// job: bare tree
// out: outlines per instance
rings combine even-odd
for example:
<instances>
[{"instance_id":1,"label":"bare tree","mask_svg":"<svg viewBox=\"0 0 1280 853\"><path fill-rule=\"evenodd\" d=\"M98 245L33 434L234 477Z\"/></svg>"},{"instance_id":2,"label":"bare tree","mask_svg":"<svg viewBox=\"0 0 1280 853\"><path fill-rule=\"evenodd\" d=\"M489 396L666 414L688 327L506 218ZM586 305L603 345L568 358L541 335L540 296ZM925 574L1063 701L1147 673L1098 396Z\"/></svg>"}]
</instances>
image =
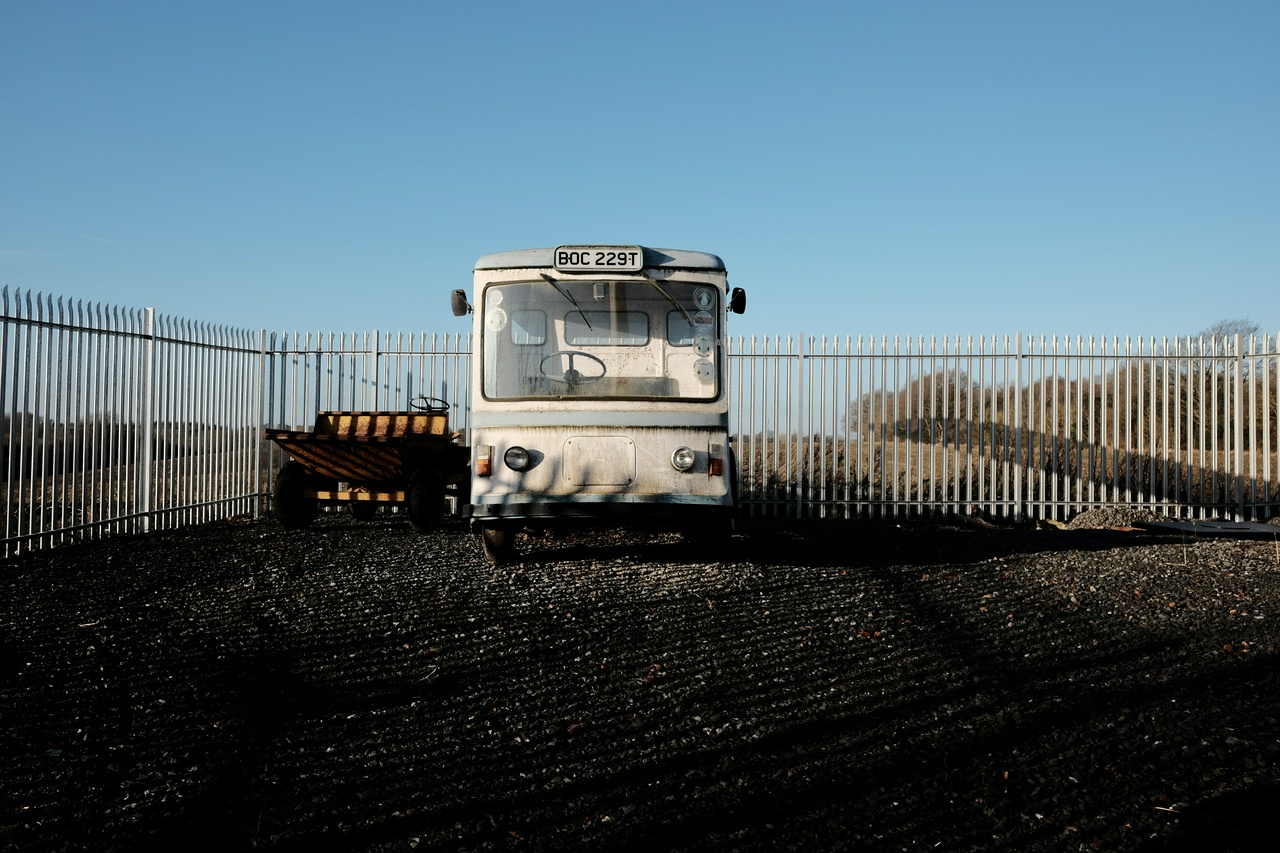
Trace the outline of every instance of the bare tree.
<instances>
[{"instance_id":1,"label":"bare tree","mask_svg":"<svg viewBox=\"0 0 1280 853\"><path fill-rule=\"evenodd\" d=\"M1253 338L1261 334L1262 330L1259 324L1247 318L1241 319L1222 319L1213 323L1194 335L1193 338L1218 339L1226 339L1231 343L1237 334L1243 339Z\"/></svg>"},{"instance_id":2,"label":"bare tree","mask_svg":"<svg viewBox=\"0 0 1280 853\"><path fill-rule=\"evenodd\" d=\"M1223 357L1235 357L1256 352L1255 347L1262 347L1266 352L1267 340L1259 323L1246 318L1236 319L1221 319L1208 326L1188 339L1188 355L1203 357L1214 356ZM1268 359L1243 361L1245 375L1264 367ZM1240 352L1235 348L1238 334ZM1218 370L1223 369L1224 365L1218 364Z\"/></svg>"}]
</instances>

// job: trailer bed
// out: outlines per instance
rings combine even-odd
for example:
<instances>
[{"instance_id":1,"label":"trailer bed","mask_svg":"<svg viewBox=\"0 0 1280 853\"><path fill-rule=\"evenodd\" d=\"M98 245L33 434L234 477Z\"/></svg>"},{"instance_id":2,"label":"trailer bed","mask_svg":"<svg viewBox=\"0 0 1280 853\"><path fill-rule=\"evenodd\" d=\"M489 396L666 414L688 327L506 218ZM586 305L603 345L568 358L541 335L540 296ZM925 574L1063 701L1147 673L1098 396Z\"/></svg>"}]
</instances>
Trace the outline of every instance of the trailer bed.
<instances>
[{"instance_id":1,"label":"trailer bed","mask_svg":"<svg viewBox=\"0 0 1280 853\"><path fill-rule=\"evenodd\" d=\"M372 517L379 505L405 505L413 522L421 529L430 529L437 522L447 491L461 498L469 485L469 450L458 442L460 434L449 430L447 408L432 408L419 411L319 411L313 430L264 429L264 436L292 457L277 473L273 496L276 516L289 527L302 527L309 523L319 504L344 505L360 517Z\"/></svg>"},{"instance_id":2,"label":"trailer bed","mask_svg":"<svg viewBox=\"0 0 1280 853\"><path fill-rule=\"evenodd\" d=\"M362 483L390 483L405 479L408 470L416 464L445 452L458 439L458 434L449 432L447 414L434 412L374 412L340 411L318 413L315 427L312 431L266 430L264 434L315 475L339 481Z\"/></svg>"}]
</instances>

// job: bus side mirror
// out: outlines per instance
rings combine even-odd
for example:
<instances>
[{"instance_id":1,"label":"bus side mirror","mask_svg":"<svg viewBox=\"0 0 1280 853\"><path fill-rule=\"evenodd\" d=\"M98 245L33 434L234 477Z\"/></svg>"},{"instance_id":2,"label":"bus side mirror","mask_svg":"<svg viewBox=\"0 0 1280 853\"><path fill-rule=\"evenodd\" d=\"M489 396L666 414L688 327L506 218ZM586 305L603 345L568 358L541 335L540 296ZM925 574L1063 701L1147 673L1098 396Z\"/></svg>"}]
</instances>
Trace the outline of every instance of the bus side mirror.
<instances>
[{"instance_id":1,"label":"bus side mirror","mask_svg":"<svg viewBox=\"0 0 1280 853\"><path fill-rule=\"evenodd\" d=\"M737 314L744 314L746 306L746 293L744 289L736 286L732 291L729 306L730 312Z\"/></svg>"},{"instance_id":2,"label":"bus side mirror","mask_svg":"<svg viewBox=\"0 0 1280 853\"><path fill-rule=\"evenodd\" d=\"M454 316L466 316L472 309L463 290L458 289L451 292L451 305Z\"/></svg>"}]
</instances>

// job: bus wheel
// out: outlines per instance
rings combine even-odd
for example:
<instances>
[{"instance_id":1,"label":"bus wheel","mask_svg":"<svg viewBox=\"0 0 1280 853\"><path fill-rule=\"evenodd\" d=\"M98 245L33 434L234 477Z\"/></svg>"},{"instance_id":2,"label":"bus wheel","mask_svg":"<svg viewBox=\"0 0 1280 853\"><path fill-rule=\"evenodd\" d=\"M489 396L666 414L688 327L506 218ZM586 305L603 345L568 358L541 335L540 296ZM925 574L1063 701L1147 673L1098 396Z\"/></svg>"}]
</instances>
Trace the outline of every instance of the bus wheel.
<instances>
[{"instance_id":1,"label":"bus wheel","mask_svg":"<svg viewBox=\"0 0 1280 853\"><path fill-rule=\"evenodd\" d=\"M513 561L517 556L517 550L515 544L516 531L511 529L492 526L484 526L481 531L485 556L491 564L498 565Z\"/></svg>"},{"instance_id":2,"label":"bus wheel","mask_svg":"<svg viewBox=\"0 0 1280 853\"><path fill-rule=\"evenodd\" d=\"M445 505L445 488L440 472L432 468L423 468L412 474L409 481L406 498L408 518L418 532L430 532L440 527Z\"/></svg>"},{"instance_id":3,"label":"bus wheel","mask_svg":"<svg viewBox=\"0 0 1280 853\"><path fill-rule=\"evenodd\" d=\"M289 460L280 469L275 478L273 490L273 511L275 516L286 529L301 529L307 527L316 515L318 504L314 497L307 497L305 493L311 483L311 475L297 460Z\"/></svg>"}]
</instances>

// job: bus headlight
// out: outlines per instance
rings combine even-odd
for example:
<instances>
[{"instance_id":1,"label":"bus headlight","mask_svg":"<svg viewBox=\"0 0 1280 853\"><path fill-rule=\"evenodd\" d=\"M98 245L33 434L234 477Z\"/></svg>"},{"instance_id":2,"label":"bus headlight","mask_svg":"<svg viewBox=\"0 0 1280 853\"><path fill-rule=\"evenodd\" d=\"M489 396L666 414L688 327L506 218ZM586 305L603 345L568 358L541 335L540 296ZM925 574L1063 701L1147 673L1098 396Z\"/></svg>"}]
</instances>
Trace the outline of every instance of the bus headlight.
<instances>
[{"instance_id":1,"label":"bus headlight","mask_svg":"<svg viewBox=\"0 0 1280 853\"><path fill-rule=\"evenodd\" d=\"M504 452L504 461L507 467L515 471L522 472L529 468L531 458L530 454L525 448L518 446L511 446Z\"/></svg>"},{"instance_id":2,"label":"bus headlight","mask_svg":"<svg viewBox=\"0 0 1280 853\"><path fill-rule=\"evenodd\" d=\"M686 446L681 446L674 451L671 458L671 463L676 470L683 472L689 471L693 466L695 462L695 454L693 450Z\"/></svg>"}]
</instances>

